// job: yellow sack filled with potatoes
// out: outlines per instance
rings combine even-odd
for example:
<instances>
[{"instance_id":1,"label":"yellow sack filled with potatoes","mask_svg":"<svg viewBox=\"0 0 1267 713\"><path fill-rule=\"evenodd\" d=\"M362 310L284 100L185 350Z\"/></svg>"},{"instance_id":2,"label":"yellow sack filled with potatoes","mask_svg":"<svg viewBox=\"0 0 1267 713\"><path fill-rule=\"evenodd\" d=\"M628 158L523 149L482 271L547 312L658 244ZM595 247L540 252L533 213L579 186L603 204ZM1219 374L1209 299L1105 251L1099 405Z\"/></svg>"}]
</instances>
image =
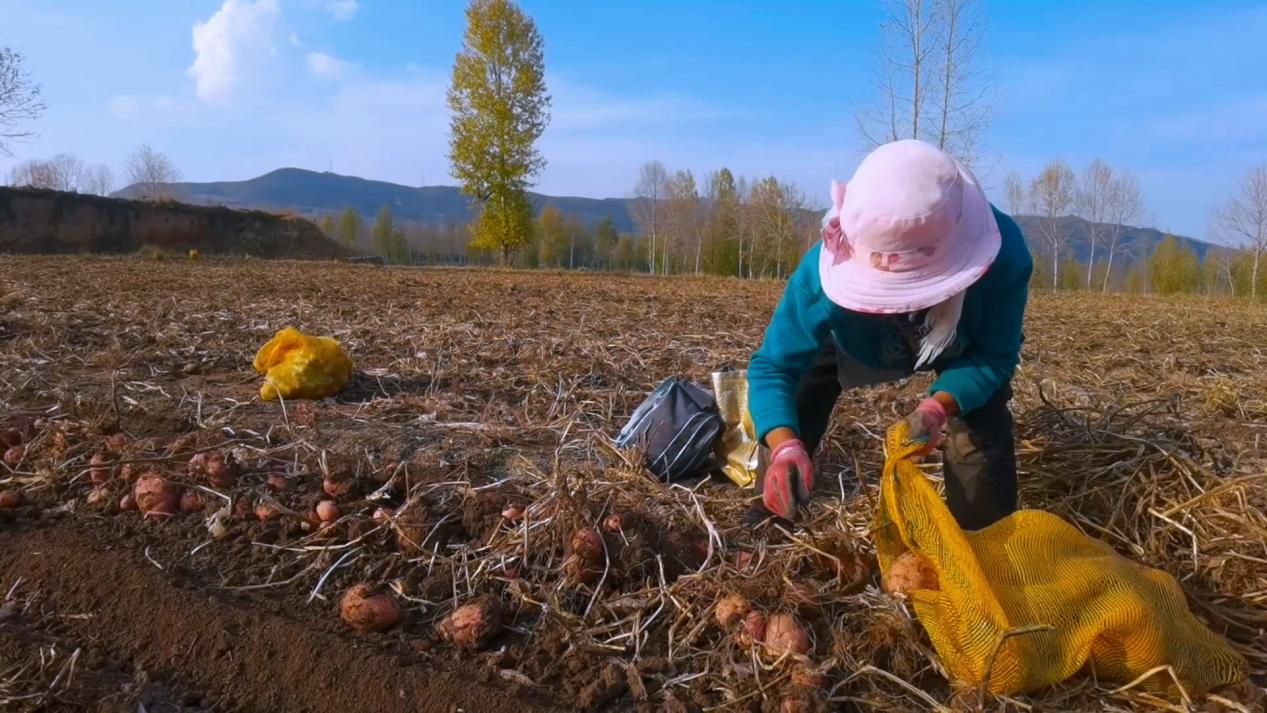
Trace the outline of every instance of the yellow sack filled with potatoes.
<instances>
[{"instance_id":1,"label":"yellow sack filled with potatoes","mask_svg":"<svg viewBox=\"0 0 1267 713\"><path fill-rule=\"evenodd\" d=\"M265 382L260 390L261 400L268 401L283 399L320 399L335 395L343 389L351 374L352 362L335 339L328 336L308 336L290 326L279 332L257 352L254 361L254 369L265 376Z\"/></svg>"},{"instance_id":2,"label":"yellow sack filled with potatoes","mask_svg":"<svg viewBox=\"0 0 1267 713\"><path fill-rule=\"evenodd\" d=\"M906 443L907 424L899 424L888 432L886 465L881 482L881 499L872 528L881 569L887 574L897 558L910 551L922 556L937 572L938 589L917 589L907 592L914 610L951 678L979 687L989 671L988 689L997 694L1015 694L1057 684L1086 667L1100 680L1126 685L1153 671L1139 686L1154 693L1177 695L1168 666L1189 696L1195 697L1246 678L1248 664L1228 643L1197 620L1187 607L1183 591L1170 574L1132 562L1052 513L1022 509L979 531L962 531L932 484L914 463L921 446Z\"/></svg>"}]
</instances>

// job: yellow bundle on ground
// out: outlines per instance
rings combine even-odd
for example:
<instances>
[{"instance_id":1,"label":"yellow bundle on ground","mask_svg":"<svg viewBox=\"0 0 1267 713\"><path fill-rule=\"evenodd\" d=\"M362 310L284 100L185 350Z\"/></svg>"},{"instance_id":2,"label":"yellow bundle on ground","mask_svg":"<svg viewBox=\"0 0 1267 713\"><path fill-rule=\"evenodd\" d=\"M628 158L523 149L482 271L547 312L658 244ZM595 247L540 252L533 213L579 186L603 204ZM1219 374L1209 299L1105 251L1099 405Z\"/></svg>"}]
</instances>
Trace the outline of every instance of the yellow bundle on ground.
<instances>
[{"instance_id":1,"label":"yellow bundle on ground","mask_svg":"<svg viewBox=\"0 0 1267 713\"><path fill-rule=\"evenodd\" d=\"M1169 574L1128 561L1104 543L1089 537L1052 513L1022 509L981 531L962 531L928 478L914 464L921 447L906 443L907 424L899 424L888 432L886 465L881 483L881 502L873 527L880 566L886 573L896 558L910 550L928 559L939 575L940 591L920 590L909 592L911 603L951 678L978 687L989 673L988 689L997 694L1026 692L1059 683L1086 667L1100 679L1127 685L1158 667L1169 666L1188 695L1195 697L1217 687L1238 682L1247 675L1247 662L1222 638L1208 629L1189 612L1182 590ZM1163 669L1141 683L1145 690L1174 695L1173 678ZM1007 634L1028 627L1052 627L1046 630Z\"/></svg>"},{"instance_id":2,"label":"yellow bundle on ground","mask_svg":"<svg viewBox=\"0 0 1267 713\"><path fill-rule=\"evenodd\" d=\"M765 453L756 437L755 430L748 408L748 383L746 370L731 370L711 373L711 379L715 400L725 428L718 441L715 449L724 474L737 485L743 488L752 488L765 468Z\"/></svg>"},{"instance_id":3,"label":"yellow bundle on ground","mask_svg":"<svg viewBox=\"0 0 1267 713\"><path fill-rule=\"evenodd\" d=\"M254 359L254 369L267 377L260 391L261 400L275 401L279 396L284 399L319 399L335 395L343 389L351 374L352 362L335 339L328 336L315 337L306 335L290 326L279 332L259 350Z\"/></svg>"}]
</instances>

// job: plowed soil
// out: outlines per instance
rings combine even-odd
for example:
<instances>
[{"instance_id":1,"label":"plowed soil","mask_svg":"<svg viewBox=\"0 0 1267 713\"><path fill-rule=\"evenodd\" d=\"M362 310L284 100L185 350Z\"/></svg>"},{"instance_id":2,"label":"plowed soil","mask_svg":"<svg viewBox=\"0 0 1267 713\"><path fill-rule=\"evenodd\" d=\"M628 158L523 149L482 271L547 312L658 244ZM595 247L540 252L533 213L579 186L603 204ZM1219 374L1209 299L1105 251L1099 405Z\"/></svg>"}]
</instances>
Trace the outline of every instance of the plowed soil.
<instances>
[{"instance_id":1,"label":"plowed soil","mask_svg":"<svg viewBox=\"0 0 1267 713\"><path fill-rule=\"evenodd\" d=\"M0 258L0 437L20 444L0 470L0 492L21 494L22 504L0 510L0 707L6 710L197 711L704 711L919 710L962 703L907 607L878 589L868 532L884 428L920 399L927 377L844 395L820 457L816 500L796 524L747 521L752 496L717 474L665 487L608 441L649 389L674 374L706 383L709 371L746 364L782 291L779 283L536 273L393 269L312 263ZM1031 302L1025 351L1014 385L1023 502L1056 512L1126 555L1172 573L1184 584L1196 613L1244 653L1261 686L1267 657L1267 373L1262 368L1267 309L1239 302L1089 295L1036 295ZM338 397L312 402L262 403L251 363L255 350L285 325L338 338L356 363L353 380ZM771 657L714 619L714 604L724 595L739 595L758 612L792 614L813 642L804 656ZM1102 710L1178 706L1082 678L1018 700L1041 710ZM355 633L338 617L341 592L362 581L390 594L403 608L403 621L383 633ZM145 518L121 502L142 472L156 475L197 503L184 516ZM500 621L477 646L461 647L439 635L437 625L464 603L497 601ZM197 464L207 454L233 463L232 477L217 482ZM321 528L314 511L322 499L336 500L340 517ZM577 537L600 546L592 559L577 550Z\"/></svg>"}]
</instances>

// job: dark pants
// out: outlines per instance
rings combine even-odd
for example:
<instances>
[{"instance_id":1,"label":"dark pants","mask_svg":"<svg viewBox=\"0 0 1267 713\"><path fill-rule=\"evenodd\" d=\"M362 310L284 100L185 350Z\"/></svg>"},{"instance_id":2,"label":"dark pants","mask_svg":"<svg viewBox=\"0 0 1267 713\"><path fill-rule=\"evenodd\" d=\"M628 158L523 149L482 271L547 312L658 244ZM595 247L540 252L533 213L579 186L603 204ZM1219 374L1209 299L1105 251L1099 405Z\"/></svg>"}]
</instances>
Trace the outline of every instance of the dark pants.
<instances>
[{"instance_id":1,"label":"dark pants","mask_svg":"<svg viewBox=\"0 0 1267 713\"><path fill-rule=\"evenodd\" d=\"M1010 384L1005 384L984 406L972 412L950 420L945 445L944 470L945 492L948 507L962 528L968 530L981 529L1015 511L1017 506L1017 478L1012 415L1008 406L1013 394ZM827 430L834 406L842 391L837 366L836 348L830 340L800 383L798 394L799 436L811 454L815 452Z\"/></svg>"}]
</instances>

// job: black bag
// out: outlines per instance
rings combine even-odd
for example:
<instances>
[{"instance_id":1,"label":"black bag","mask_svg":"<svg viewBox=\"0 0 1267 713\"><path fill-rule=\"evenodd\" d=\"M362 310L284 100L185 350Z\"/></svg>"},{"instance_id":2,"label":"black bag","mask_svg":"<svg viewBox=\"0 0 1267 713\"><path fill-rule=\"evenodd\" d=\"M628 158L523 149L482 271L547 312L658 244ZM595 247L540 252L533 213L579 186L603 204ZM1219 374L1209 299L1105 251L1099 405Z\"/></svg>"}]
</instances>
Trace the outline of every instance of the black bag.
<instances>
[{"instance_id":1,"label":"black bag","mask_svg":"<svg viewBox=\"0 0 1267 713\"><path fill-rule=\"evenodd\" d=\"M617 436L616 445L621 448L642 447L645 451L647 468L662 480L669 481L698 474L708 465L715 445L725 426L711 392L696 384L677 378L670 378L662 382L633 413L629 422Z\"/></svg>"}]
</instances>

